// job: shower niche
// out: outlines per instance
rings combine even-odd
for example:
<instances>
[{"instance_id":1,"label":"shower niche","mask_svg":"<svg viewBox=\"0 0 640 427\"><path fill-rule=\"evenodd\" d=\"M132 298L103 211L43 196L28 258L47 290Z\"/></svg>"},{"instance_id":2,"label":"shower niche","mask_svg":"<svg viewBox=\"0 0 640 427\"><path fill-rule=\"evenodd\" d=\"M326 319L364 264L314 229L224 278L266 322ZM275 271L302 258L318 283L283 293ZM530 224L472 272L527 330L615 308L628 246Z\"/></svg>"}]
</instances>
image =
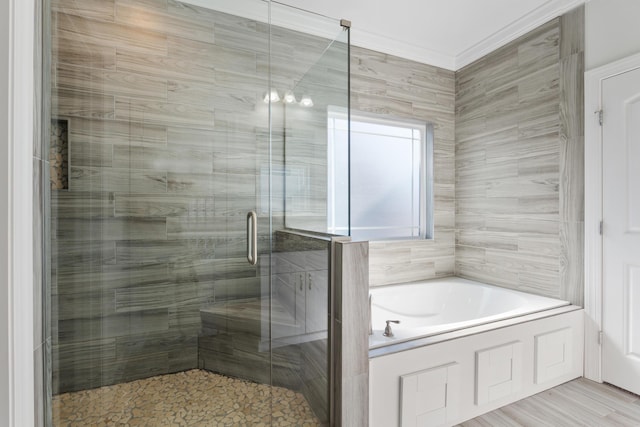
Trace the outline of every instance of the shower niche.
<instances>
[{"instance_id":1,"label":"shower niche","mask_svg":"<svg viewBox=\"0 0 640 427\"><path fill-rule=\"evenodd\" d=\"M52 119L51 123L49 159L50 169L50 185L52 190L68 190L69 186L69 167L68 120L60 119Z\"/></svg>"}]
</instances>

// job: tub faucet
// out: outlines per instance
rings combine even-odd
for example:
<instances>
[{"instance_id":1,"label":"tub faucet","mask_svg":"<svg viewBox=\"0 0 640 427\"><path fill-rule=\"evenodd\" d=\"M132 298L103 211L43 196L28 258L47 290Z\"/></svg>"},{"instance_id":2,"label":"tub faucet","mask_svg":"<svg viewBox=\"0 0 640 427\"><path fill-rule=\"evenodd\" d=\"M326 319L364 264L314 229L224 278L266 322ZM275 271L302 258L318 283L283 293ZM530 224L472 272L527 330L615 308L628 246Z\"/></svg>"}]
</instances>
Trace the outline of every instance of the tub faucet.
<instances>
[{"instance_id":1,"label":"tub faucet","mask_svg":"<svg viewBox=\"0 0 640 427\"><path fill-rule=\"evenodd\" d=\"M394 335L391 327L390 324L391 323L399 324L401 322L398 320L386 320L386 326L383 335L387 337L393 337Z\"/></svg>"},{"instance_id":2,"label":"tub faucet","mask_svg":"<svg viewBox=\"0 0 640 427\"><path fill-rule=\"evenodd\" d=\"M373 295L369 294L369 324L368 333L369 335L373 335L372 320L372 296Z\"/></svg>"}]
</instances>

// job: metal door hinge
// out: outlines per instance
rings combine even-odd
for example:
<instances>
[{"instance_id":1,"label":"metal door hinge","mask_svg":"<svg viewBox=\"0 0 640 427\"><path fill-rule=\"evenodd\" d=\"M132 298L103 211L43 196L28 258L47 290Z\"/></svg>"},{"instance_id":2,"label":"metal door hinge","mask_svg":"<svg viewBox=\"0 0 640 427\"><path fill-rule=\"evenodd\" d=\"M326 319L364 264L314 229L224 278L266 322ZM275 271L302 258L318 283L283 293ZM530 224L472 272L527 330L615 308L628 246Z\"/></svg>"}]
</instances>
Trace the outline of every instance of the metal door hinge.
<instances>
[{"instance_id":1,"label":"metal door hinge","mask_svg":"<svg viewBox=\"0 0 640 427\"><path fill-rule=\"evenodd\" d=\"M598 114L598 121L600 126L604 125L603 124L603 110L598 110L600 111L596 111L596 114Z\"/></svg>"},{"instance_id":2,"label":"metal door hinge","mask_svg":"<svg viewBox=\"0 0 640 427\"><path fill-rule=\"evenodd\" d=\"M598 334L598 344L601 345L602 345L603 341L603 331L599 331Z\"/></svg>"},{"instance_id":3,"label":"metal door hinge","mask_svg":"<svg viewBox=\"0 0 640 427\"><path fill-rule=\"evenodd\" d=\"M600 235L603 235L603 221L600 221L599 226L599 231Z\"/></svg>"}]
</instances>

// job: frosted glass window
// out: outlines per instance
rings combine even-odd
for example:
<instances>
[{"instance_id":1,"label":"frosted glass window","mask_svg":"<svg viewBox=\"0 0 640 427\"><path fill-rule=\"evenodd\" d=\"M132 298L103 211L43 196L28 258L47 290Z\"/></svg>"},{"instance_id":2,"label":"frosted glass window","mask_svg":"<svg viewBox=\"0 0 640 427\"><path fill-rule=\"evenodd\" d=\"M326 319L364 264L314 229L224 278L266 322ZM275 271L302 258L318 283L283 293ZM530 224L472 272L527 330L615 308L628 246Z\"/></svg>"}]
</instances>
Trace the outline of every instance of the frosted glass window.
<instances>
[{"instance_id":1,"label":"frosted glass window","mask_svg":"<svg viewBox=\"0 0 640 427\"><path fill-rule=\"evenodd\" d=\"M348 118L345 112L330 109L328 117L328 232L334 234L350 234L354 240L376 240L432 238L432 191L431 187L432 143L432 129L429 124L351 112L351 141L349 147L348 134Z\"/></svg>"}]
</instances>

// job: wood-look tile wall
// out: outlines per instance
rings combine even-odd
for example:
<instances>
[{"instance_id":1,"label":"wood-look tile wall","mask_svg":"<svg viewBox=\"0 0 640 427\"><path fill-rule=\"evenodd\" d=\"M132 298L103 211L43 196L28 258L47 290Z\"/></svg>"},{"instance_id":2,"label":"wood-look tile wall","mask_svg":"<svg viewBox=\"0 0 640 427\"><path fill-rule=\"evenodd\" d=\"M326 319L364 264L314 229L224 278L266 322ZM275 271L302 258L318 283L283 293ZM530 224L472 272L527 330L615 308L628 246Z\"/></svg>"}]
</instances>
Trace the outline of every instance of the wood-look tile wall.
<instances>
[{"instance_id":1,"label":"wood-look tile wall","mask_svg":"<svg viewBox=\"0 0 640 427\"><path fill-rule=\"evenodd\" d=\"M266 199L260 196L269 170L263 167L270 153L276 161L283 156L282 132L277 133L272 153L268 152L269 123L268 106L261 100L269 85L269 29L265 24L169 0L52 0L52 117L69 120L69 191L54 191L51 197L54 393L84 389L197 367L197 337L201 326L199 309L215 301L260 296L260 270L247 264L245 257L245 217L247 210L258 210L260 230L268 230ZM271 44L272 64L281 64L272 74L273 85L281 90L292 87L324 52L329 41L272 27ZM282 207L274 206L274 225L282 224ZM260 249L267 249L268 234L260 233ZM281 111L273 111L276 124Z\"/></svg>"},{"instance_id":2,"label":"wood-look tile wall","mask_svg":"<svg viewBox=\"0 0 640 427\"><path fill-rule=\"evenodd\" d=\"M336 426L354 426L363 427L369 425L369 345L368 332L369 310L367 299L369 295L368 242L335 241L332 255L333 259L335 317L333 320L334 340L339 344L332 347L335 373L335 398L334 402Z\"/></svg>"},{"instance_id":3,"label":"wood-look tile wall","mask_svg":"<svg viewBox=\"0 0 640 427\"><path fill-rule=\"evenodd\" d=\"M416 119L434 124L434 240L369 242L369 278L371 286L400 283L453 275L454 271L455 185L454 159L455 77L454 72L358 47L351 47L351 109L403 118Z\"/></svg>"},{"instance_id":4,"label":"wood-look tile wall","mask_svg":"<svg viewBox=\"0 0 640 427\"><path fill-rule=\"evenodd\" d=\"M456 275L542 295L563 298L581 306L583 299L582 264L583 194L583 94L584 8L580 7L544 25L456 72L456 126L455 163L456 191Z\"/></svg>"}]
</instances>

